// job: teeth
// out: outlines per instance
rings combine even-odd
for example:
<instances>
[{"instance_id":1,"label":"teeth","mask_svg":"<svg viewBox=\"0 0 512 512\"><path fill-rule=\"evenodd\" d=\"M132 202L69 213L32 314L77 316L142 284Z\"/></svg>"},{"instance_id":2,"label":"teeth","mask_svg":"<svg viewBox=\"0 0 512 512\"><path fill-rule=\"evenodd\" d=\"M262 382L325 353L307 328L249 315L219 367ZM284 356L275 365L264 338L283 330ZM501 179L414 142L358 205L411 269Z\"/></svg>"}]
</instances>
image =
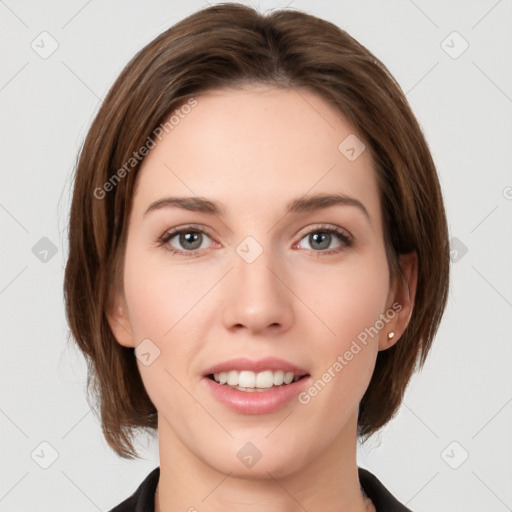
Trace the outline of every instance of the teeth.
<instances>
[{"instance_id":1,"label":"teeth","mask_svg":"<svg viewBox=\"0 0 512 512\"><path fill-rule=\"evenodd\" d=\"M273 381L274 385L282 385L284 381L284 375L285 375L284 371L280 370L279 370L273 373Z\"/></svg>"},{"instance_id":2,"label":"teeth","mask_svg":"<svg viewBox=\"0 0 512 512\"><path fill-rule=\"evenodd\" d=\"M243 370L243 371L230 370L229 372L214 373L214 380L219 383L241 388L252 388L269 389L275 386L279 386L285 384L289 384L299 379L293 372L285 372L282 370L273 371L267 370L257 373L250 371Z\"/></svg>"},{"instance_id":3,"label":"teeth","mask_svg":"<svg viewBox=\"0 0 512 512\"><path fill-rule=\"evenodd\" d=\"M227 384L230 385L238 385L239 372L232 370L227 373Z\"/></svg>"},{"instance_id":4,"label":"teeth","mask_svg":"<svg viewBox=\"0 0 512 512\"><path fill-rule=\"evenodd\" d=\"M238 385L242 387L247 387L252 388L256 387L256 375L254 372L250 371L241 371L238 377ZM261 387L267 387L265 386L258 386Z\"/></svg>"}]
</instances>

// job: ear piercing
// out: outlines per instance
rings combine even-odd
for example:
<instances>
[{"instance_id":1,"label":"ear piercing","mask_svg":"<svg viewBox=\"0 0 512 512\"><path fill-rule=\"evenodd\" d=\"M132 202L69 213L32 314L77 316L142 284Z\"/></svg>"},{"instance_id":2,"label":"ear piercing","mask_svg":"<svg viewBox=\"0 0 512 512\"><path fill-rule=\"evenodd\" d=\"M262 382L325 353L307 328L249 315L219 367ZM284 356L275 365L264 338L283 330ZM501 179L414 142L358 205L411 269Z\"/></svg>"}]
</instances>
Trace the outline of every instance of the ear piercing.
<instances>
[{"instance_id":1,"label":"ear piercing","mask_svg":"<svg viewBox=\"0 0 512 512\"><path fill-rule=\"evenodd\" d=\"M393 332L389 332L387 336L388 337L388 341L391 341L392 339L395 335L395 333Z\"/></svg>"}]
</instances>

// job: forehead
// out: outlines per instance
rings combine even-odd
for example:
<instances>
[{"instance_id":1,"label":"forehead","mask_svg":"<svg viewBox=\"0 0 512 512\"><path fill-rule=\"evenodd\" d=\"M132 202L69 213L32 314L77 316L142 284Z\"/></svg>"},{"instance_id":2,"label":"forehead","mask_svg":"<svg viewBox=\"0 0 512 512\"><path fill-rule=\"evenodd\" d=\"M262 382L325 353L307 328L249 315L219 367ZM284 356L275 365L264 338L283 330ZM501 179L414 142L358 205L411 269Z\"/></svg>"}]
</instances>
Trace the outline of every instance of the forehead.
<instances>
[{"instance_id":1,"label":"forehead","mask_svg":"<svg viewBox=\"0 0 512 512\"><path fill-rule=\"evenodd\" d=\"M179 196L201 196L223 204L228 215L237 215L242 209L257 208L265 210L284 207L292 199L305 195L321 193L341 193L355 197L364 203L373 217L379 217L379 204L377 184L369 148L362 150L364 146L360 136L341 113L317 94L306 89L283 89L267 86L252 85L241 89L221 89L196 97L197 105L181 115L179 123L162 137L144 160L138 176L134 208L141 215L141 209L166 195Z\"/></svg>"}]
</instances>

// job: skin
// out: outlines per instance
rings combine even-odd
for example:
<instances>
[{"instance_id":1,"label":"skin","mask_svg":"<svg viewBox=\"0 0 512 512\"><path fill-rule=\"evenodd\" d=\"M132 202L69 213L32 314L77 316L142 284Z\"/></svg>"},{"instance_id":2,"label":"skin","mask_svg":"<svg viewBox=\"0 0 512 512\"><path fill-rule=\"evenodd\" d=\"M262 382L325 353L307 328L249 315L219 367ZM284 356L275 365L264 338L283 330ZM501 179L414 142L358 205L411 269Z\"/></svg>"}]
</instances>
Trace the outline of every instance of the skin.
<instances>
[{"instance_id":1,"label":"skin","mask_svg":"<svg viewBox=\"0 0 512 512\"><path fill-rule=\"evenodd\" d=\"M410 319L417 279L416 255L401 255L400 263L411 290L389 279L377 183L369 149L351 162L337 149L341 141L356 131L339 112L314 92L253 85L240 89L217 90L198 97L198 105L150 151L140 170L128 231L123 284L107 315L118 343L132 348L148 337L161 353L148 367L137 360L144 385L159 414L160 479L156 497L156 510L247 511L274 511L375 510L372 503L362 494L357 474L356 435L358 405L370 381L378 351L396 344ZM230 410L208 393L201 374L211 365L236 357L261 358L274 355L308 370L314 383L350 347L353 340L397 302L403 309L305 406L294 400L273 414L245 415ZM370 219L357 207L344 205L309 212L284 214L287 202L306 194L341 192L362 201ZM192 224L208 229L197 256L174 255L157 240L171 229ZM169 196L200 196L222 204L227 214L223 217L168 207L143 214L151 203ZM307 236L308 229L324 224L345 229L354 239L351 247L333 235L327 250ZM238 255L235 248L249 235L264 249L261 255L250 264ZM252 468L243 466L236 454L247 442L252 442L263 456ZM166 246L189 252L191 248L176 235ZM386 336L391 330L396 334L390 342Z\"/></svg>"}]
</instances>

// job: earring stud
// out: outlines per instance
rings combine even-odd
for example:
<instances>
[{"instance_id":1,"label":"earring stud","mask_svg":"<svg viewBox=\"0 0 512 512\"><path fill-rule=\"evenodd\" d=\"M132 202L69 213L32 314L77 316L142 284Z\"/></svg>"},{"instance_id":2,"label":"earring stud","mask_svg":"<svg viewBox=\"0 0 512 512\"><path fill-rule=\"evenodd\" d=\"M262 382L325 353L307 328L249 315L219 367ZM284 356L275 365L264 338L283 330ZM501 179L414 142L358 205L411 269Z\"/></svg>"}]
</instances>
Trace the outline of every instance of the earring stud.
<instances>
[{"instance_id":1,"label":"earring stud","mask_svg":"<svg viewBox=\"0 0 512 512\"><path fill-rule=\"evenodd\" d=\"M388 341L391 341L392 339L395 335L395 333L394 332L390 332L389 334L388 332L387 338L388 336Z\"/></svg>"}]
</instances>

